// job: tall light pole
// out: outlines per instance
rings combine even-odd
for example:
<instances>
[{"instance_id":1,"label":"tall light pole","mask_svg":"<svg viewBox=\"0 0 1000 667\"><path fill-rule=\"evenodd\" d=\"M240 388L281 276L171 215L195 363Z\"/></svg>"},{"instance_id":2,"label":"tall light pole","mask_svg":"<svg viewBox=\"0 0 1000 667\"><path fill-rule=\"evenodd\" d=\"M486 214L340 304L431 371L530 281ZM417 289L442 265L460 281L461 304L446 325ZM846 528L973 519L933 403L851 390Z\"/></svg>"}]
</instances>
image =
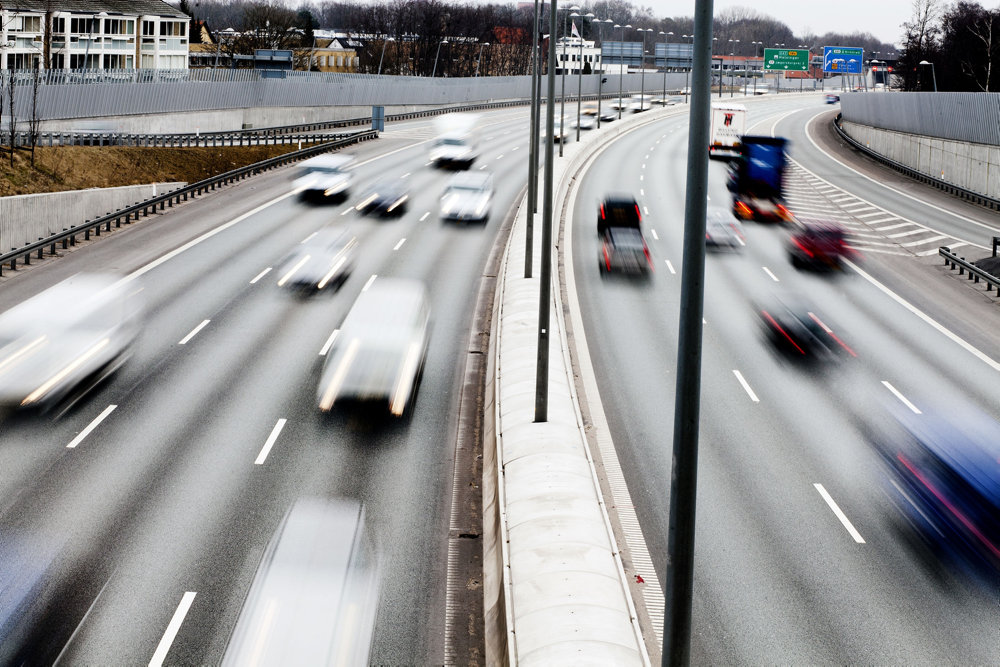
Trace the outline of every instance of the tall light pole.
<instances>
[{"instance_id":1,"label":"tall light pole","mask_svg":"<svg viewBox=\"0 0 1000 667\"><path fill-rule=\"evenodd\" d=\"M595 17L593 13L588 12L588 14L580 15L581 23L579 42L578 75L578 100L576 138L578 143L580 139L580 125L582 105L582 77L583 55L582 51L583 47L583 24L584 20L591 20Z\"/></svg>"},{"instance_id":2,"label":"tall light pole","mask_svg":"<svg viewBox=\"0 0 1000 667\"><path fill-rule=\"evenodd\" d=\"M664 69L663 82L663 98L662 100L664 108L667 102L667 61L669 38L675 34L671 31L669 32L659 31L659 35L664 35L664 61L663 65ZM654 62L655 64L655 57Z\"/></svg>"},{"instance_id":3,"label":"tall light pole","mask_svg":"<svg viewBox=\"0 0 1000 667\"><path fill-rule=\"evenodd\" d=\"M645 40L646 34L652 32L652 28L639 28L636 30L642 33L641 60L640 66L641 70L641 79L640 112L644 111L644 83L645 61Z\"/></svg>"},{"instance_id":4,"label":"tall light pole","mask_svg":"<svg viewBox=\"0 0 1000 667\"><path fill-rule=\"evenodd\" d=\"M84 70L89 69L88 65L90 45L93 42L95 30L95 24L98 28L97 33L102 35L103 31L101 25L102 19L108 16L107 12L102 11L91 18L90 25L89 36L85 51Z\"/></svg>"},{"instance_id":5,"label":"tall light pole","mask_svg":"<svg viewBox=\"0 0 1000 667\"><path fill-rule=\"evenodd\" d=\"M581 7L574 5L568 8L562 8L570 10L564 16L564 27L562 39L561 72L561 91L560 114L560 130L559 157L563 157L565 138L565 78L568 61L568 45L566 35L568 31L568 21L570 13L577 13Z\"/></svg>"},{"instance_id":6,"label":"tall light pole","mask_svg":"<svg viewBox=\"0 0 1000 667\"><path fill-rule=\"evenodd\" d=\"M432 78L435 78L436 74L436 69L441 48L444 45L448 45L449 42L446 40L440 40L436 53L434 64L432 72Z\"/></svg>"},{"instance_id":7,"label":"tall light pole","mask_svg":"<svg viewBox=\"0 0 1000 667\"><path fill-rule=\"evenodd\" d=\"M480 49L476 65L475 77L479 76L480 65L482 53L484 47L490 46L490 43L486 42L487 43L482 43Z\"/></svg>"},{"instance_id":8,"label":"tall light pole","mask_svg":"<svg viewBox=\"0 0 1000 667\"><path fill-rule=\"evenodd\" d=\"M380 76L386 48L387 43L396 41L393 37L387 37L384 41L377 74Z\"/></svg>"},{"instance_id":9,"label":"tall light pole","mask_svg":"<svg viewBox=\"0 0 1000 667\"><path fill-rule=\"evenodd\" d=\"M763 50L764 44L762 41L753 41L754 47L754 58L757 59L757 47L760 46L763 54ZM756 95L756 83L757 79L756 72L754 72L754 81L753 94ZM763 55L760 57L763 58ZM762 69L763 71L763 64Z\"/></svg>"},{"instance_id":10,"label":"tall light pole","mask_svg":"<svg viewBox=\"0 0 1000 667\"><path fill-rule=\"evenodd\" d=\"M730 45L730 71L731 77L730 96L733 97L733 89L735 85L735 51L736 45L741 41L738 39L731 39L727 40Z\"/></svg>"},{"instance_id":11,"label":"tall light pole","mask_svg":"<svg viewBox=\"0 0 1000 667\"><path fill-rule=\"evenodd\" d=\"M688 104L689 86L689 77L691 72L692 66L694 36L685 34L681 37L685 39L690 38L691 50L688 51L689 55L689 64L685 71L685 85L684 94L685 104Z\"/></svg>"},{"instance_id":12,"label":"tall light pole","mask_svg":"<svg viewBox=\"0 0 1000 667\"><path fill-rule=\"evenodd\" d=\"M629 24L624 25L626 26L615 25L614 28L621 28L621 31L619 45L619 58L620 62L619 83L618 116L619 120L622 118L622 85L624 61L623 51L624 37L624 29L627 28L631 29L633 27Z\"/></svg>"},{"instance_id":13,"label":"tall light pole","mask_svg":"<svg viewBox=\"0 0 1000 667\"><path fill-rule=\"evenodd\" d=\"M599 90L598 99L597 122L597 128L600 129L602 112L601 110L602 104L602 90L604 79L603 41L603 24L613 24L612 20L609 18L604 20L598 20L599 37L601 44L600 56L601 68L599 75Z\"/></svg>"},{"instance_id":14,"label":"tall light pole","mask_svg":"<svg viewBox=\"0 0 1000 667\"><path fill-rule=\"evenodd\" d=\"M930 65L932 69L933 84L934 88L934 92L938 92L936 81L936 77L935 68L933 63L926 60L922 60L919 64L922 66Z\"/></svg>"}]
</instances>

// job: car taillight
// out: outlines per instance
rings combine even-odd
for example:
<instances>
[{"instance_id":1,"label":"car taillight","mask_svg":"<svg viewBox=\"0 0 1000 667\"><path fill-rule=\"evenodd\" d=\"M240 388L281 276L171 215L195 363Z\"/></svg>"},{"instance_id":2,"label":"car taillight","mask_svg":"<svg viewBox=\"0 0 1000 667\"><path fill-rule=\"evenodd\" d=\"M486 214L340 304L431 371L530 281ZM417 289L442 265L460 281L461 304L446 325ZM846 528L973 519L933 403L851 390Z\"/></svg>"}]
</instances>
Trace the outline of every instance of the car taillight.
<instances>
[{"instance_id":1,"label":"car taillight","mask_svg":"<svg viewBox=\"0 0 1000 667\"><path fill-rule=\"evenodd\" d=\"M635 207L637 218L641 223L642 218L638 205L636 203Z\"/></svg>"},{"instance_id":2,"label":"car taillight","mask_svg":"<svg viewBox=\"0 0 1000 667\"><path fill-rule=\"evenodd\" d=\"M610 258L607 243L605 242L602 246L603 250L603 254L605 262L606 270L610 271L611 269Z\"/></svg>"},{"instance_id":3,"label":"car taillight","mask_svg":"<svg viewBox=\"0 0 1000 667\"><path fill-rule=\"evenodd\" d=\"M644 254L648 264L649 264L650 270L655 270L654 266L648 247L645 243L643 244L644 250Z\"/></svg>"},{"instance_id":4,"label":"car taillight","mask_svg":"<svg viewBox=\"0 0 1000 667\"><path fill-rule=\"evenodd\" d=\"M600 207L600 215L602 220L606 219L605 212L603 204Z\"/></svg>"},{"instance_id":5,"label":"car taillight","mask_svg":"<svg viewBox=\"0 0 1000 667\"><path fill-rule=\"evenodd\" d=\"M793 237L793 241L795 245L799 248L810 258L814 258L814 253L807 248L801 241Z\"/></svg>"},{"instance_id":6,"label":"car taillight","mask_svg":"<svg viewBox=\"0 0 1000 667\"><path fill-rule=\"evenodd\" d=\"M761 311L764 316L777 331L781 333L784 337L800 354L805 355L806 353L767 311L763 310Z\"/></svg>"},{"instance_id":7,"label":"car taillight","mask_svg":"<svg viewBox=\"0 0 1000 667\"><path fill-rule=\"evenodd\" d=\"M752 217L752 212L750 208L743 202L737 202L736 207L737 210L741 216L746 219Z\"/></svg>"},{"instance_id":8,"label":"car taillight","mask_svg":"<svg viewBox=\"0 0 1000 667\"><path fill-rule=\"evenodd\" d=\"M784 205L778 204L777 207L780 217L786 220L792 220L792 215L790 211Z\"/></svg>"}]
</instances>

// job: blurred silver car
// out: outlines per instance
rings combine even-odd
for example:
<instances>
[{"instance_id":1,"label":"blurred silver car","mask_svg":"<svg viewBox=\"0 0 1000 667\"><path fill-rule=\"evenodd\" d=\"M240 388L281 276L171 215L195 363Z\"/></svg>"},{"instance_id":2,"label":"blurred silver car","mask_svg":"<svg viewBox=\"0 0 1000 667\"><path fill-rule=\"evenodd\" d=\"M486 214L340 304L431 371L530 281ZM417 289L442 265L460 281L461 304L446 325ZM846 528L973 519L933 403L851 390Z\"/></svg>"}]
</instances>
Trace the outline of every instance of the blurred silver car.
<instances>
[{"instance_id":1,"label":"blurred silver car","mask_svg":"<svg viewBox=\"0 0 1000 667\"><path fill-rule=\"evenodd\" d=\"M740 251L746 244L742 224L732 214L728 209L718 208L708 209L706 216L706 231L705 244L707 249L722 250L726 249Z\"/></svg>"},{"instance_id":2,"label":"blurred silver car","mask_svg":"<svg viewBox=\"0 0 1000 667\"><path fill-rule=\"evenodd\" d=\"M342 154L323 154L303 161L299 166L299 175L294 182L294 188L299 191L303 199L313 201L343 201L348 197L353 178L350 168L354 161L354 156Z\"/></svg>"},{"instance_id":3,"label":"blurred silver car","mask_svg":"<svg viewBox=\"0 0 1000 667\"><path fill-rule=\"evenodd\" d=\"M354 266L358 244L356 238L348 232L333 228L324 228L298 245L282 260L278 272L278 286L307 291L320 291L329 286L339 288L349 278Z\"/></svg>"},{"instance_id":4,"label":"blurred silver car","mask_svg":"<svg viewBox=\"0 0 1000 667\"><path fill-rule=\"evenodd\" d=\"M440 201L440 216L442 220L451 221L487 221L489 216L493 197L493 176L488 172L477 171L473 172L455 174L448 182Z\"/></svg>"},{"instance_id":5,"label":"blurred silver car","mask_svg":"<svg viewBox=\"0 0 1000 667\"><path fill-rule=\"evenodd\" d=\"M11 409L35 409L45 413L57 405L70 403L121 367L130 356L132 344L139 333L142 308L139 296L140 288L134 284L121 284L117 276L100 274L79 274L25 301L0 315L0 407Z\"/></svg>"},{"instance_id":6,"label":"blurred silver car","mask_svg":"<svg viewBox=\"0 0 1000 667\"><path fill-rule=\"evenodd\" d=\"M326 359L317 392L319 409L329 413L337 402L350 401L384 404L392 416L400 417L410 413L422 372L428 342L429 322L429 307L425 286L420 281L394 278L377 278L360 295L345 318Z\"/></svg>"},{"instance_id":7,"label":"blurred silver car","mask_svg":"<svg viewBox=\"0 0 1000 667\"><path fill-rule=\"evenodd\" d=\"M266 548L221 663L225 666L268 665L368 665L378 604L380 577L378 553L366 527L364 510L360 502L347 500L299 499L288 512Z\"/></svg>"}]
</instances>

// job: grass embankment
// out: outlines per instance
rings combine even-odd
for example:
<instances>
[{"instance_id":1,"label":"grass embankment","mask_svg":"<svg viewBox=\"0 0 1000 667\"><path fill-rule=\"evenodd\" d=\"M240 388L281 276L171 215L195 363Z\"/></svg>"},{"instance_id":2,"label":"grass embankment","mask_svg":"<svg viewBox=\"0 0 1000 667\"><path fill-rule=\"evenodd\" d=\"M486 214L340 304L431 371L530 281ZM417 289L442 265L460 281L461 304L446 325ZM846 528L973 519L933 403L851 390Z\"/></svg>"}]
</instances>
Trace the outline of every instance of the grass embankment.
<instances>
[{"instance_id":1,"label":"grass embankment","mask_svg":"<svg viewBox=\"0 0 1000 667\"><path fill-rule=\"evenodd\" d=\"M0 148L0 196L4 196L163 182L184 181L190 183L298 149L297 144L243 147L185 148L87 147L83 146L37 147L35 153L35 166L31 166L29 150L16 150L12 169L9 151Z\"/></svg>"}]
</instances>

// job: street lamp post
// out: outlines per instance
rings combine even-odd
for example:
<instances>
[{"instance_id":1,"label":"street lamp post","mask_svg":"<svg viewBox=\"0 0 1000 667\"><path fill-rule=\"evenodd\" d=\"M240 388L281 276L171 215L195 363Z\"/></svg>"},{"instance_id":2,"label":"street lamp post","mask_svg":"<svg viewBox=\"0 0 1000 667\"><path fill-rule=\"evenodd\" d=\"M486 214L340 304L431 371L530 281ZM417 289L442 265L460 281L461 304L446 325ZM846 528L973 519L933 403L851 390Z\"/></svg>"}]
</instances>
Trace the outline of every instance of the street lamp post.
<instances>
[{"instance_id":1,"label":"street lamp post","mask_svg":"<svg viewBox=\"0 0 1000 667\"><path fill-rule=\"evenodd\" d=\"M669 38L675 34L671 31L669 32L659 31L659 34L664 36L664 61L663 65L664 69L663 82L663 98L662 100L664 108L667 102L667 62Z\"/></svg>"},{"instance_id":2,"label":"street lamp post","mask_svg":"<svg viewBox=\"0 0 1000 667\"><path fill-rule=\"evenodd\" d=\"M932 69L932 76L933 80L934 92L938 92L936 81L936 77L935 68L933 63L926 60L922 60L919 64L922 66L930 65Z\"/></svg>"},{"instance_id":3,"label":"street lamp post","mask_svg":"<svg viewBox=\"0 0 1000 667\"><path fill-rule=\"evenodd\" d=\"M621 32L619 44L619 68L619 88L618 111L618 118L621 119L622 115L622 81L624 72L622 70L624 63L623 49L624 39L624 29L627 28L631 29L633 27L629 24L624 25L626 26L615 25L614 28L621 28Z\"/></svg>"},{"instance_id":4,"label":"street lamp post","mask_svg":"<svg viewBox=\"0 0 1000 667\"><path fill-rule=\"evenodd\" d=\"M565 80L566 70L568 62L568 48L566 38L566 34L568 30L568 21L570 14L575 14L581 9L576 4L568 8L569 12L564 15L564 27L562 39L561 72L561 90L560 113L560 128L559 157L563 157L565 138Z\"/></svg>"},{"instance_id":5,"label":"street lamp post","mask_svg":"<svg viewBox=\"0 0 1000 667\"><path fill-rule=\"evenodd\" d=\"M577 126L576 139L578 143L580 139L580 125L582 106L582 90L583 42L582 31L583 33L583 20L590 20L594 19L594 13L589 13L579 16L582 20L579 38L578 78L578 95Z\"/></svg>"},{"instance_id":6,"label":"street lamp post","mask_svg":"<svg viewBox=\"0 0 1000 667\"><path fill-rule=\"evenodd\" d=\"M694 36L685 34L681 36L685 39L690 38L692 48L689 52L689 65L685 71L685 83L684 96L685 104L688 104L689 84L689 78L692 67L693 48Z\"/></svg>"},{"instance_id":7,"label":"street lamp post","mask_svg":"<svg viewBox=\"0 0 1000 667\"><path fill-rule=\"evenodd\" d=\"M730 96L733 97L733 90L735 86L735 51L736 45L741 41L738 39L729 39L730 47L730 71L731 77Z\"/></svg>"},{"instance_id":8,"label":"street lamp post","mask_svg":"<svg viewBox=\"0 0 1000 667\"><path fill-rule=\"evenodd\" d=\"M85 49L84 70L88 69L89 51L94 38L95 26L96 24L98 27L97 33L102 35L101 22L108 14L106 11L101 11L92 18L90 22L89 38Z\"/></svg>"},{"instance_id":9,"label":"street lamp post","mask_svg":"<svg viewBox=\"0 0 1000 667\"><path fill-rule=\"evenodd\" d=\"M447 45L450 43L446 40L440 40L436 53L434 64L432 71L432 78L436 78L436 69L441 48L443 45Z\"/></svg>"},{"instance_id":10,"label":"street lamp post","mask_svg":"<svg viewBox=\"0 0 1000 667\"><path fill-rule=\"evenodd\" d=\"M486 43L482 43L480 49L476 65L475 77L479 77L480 66L483 48L491 45L487 41Z\"/></svg>"},{"instance_id":11,"label":"street lamp post","mask_svg":"<svg viewBox=\"0 0 1000 667\"><path fill-rule=\"evenodd\" d=\"M642 33L641 60L640 66L641 70L641 77L640 112L644 111L644 83L645 61L645 40L646 34L652 32L652 28L639 28L636 30Z\"/></svg>"},{"instance_id":12,"label":"street lamp post","mask_svg":"<svg viewBox=\"0 0 1000 667\"><path fill-rule=\"evenodd\" d=\"M395 41L393 37L387 37L384 41L377 74L380 75L382 70L382 66L384 58L387 43ZM311 69L311 63L310 66Z\"/></svg>"},{"instance_id":13,"label":"street lamp post","mask_svg":"<svg viewBox=\"0 0 1000 667\"><path fill-rule=\"evenodd\" d=\"M602 104L602 90L604 79L603 43L603 24L613 24L612 20L609 18L604 20L598 20L599 38L601 45L600 56L601 68L599 72L599 90L598 99L597 122L597 128L600 129L602 112L601 110Z\"/></svg>"}]
</instances>

